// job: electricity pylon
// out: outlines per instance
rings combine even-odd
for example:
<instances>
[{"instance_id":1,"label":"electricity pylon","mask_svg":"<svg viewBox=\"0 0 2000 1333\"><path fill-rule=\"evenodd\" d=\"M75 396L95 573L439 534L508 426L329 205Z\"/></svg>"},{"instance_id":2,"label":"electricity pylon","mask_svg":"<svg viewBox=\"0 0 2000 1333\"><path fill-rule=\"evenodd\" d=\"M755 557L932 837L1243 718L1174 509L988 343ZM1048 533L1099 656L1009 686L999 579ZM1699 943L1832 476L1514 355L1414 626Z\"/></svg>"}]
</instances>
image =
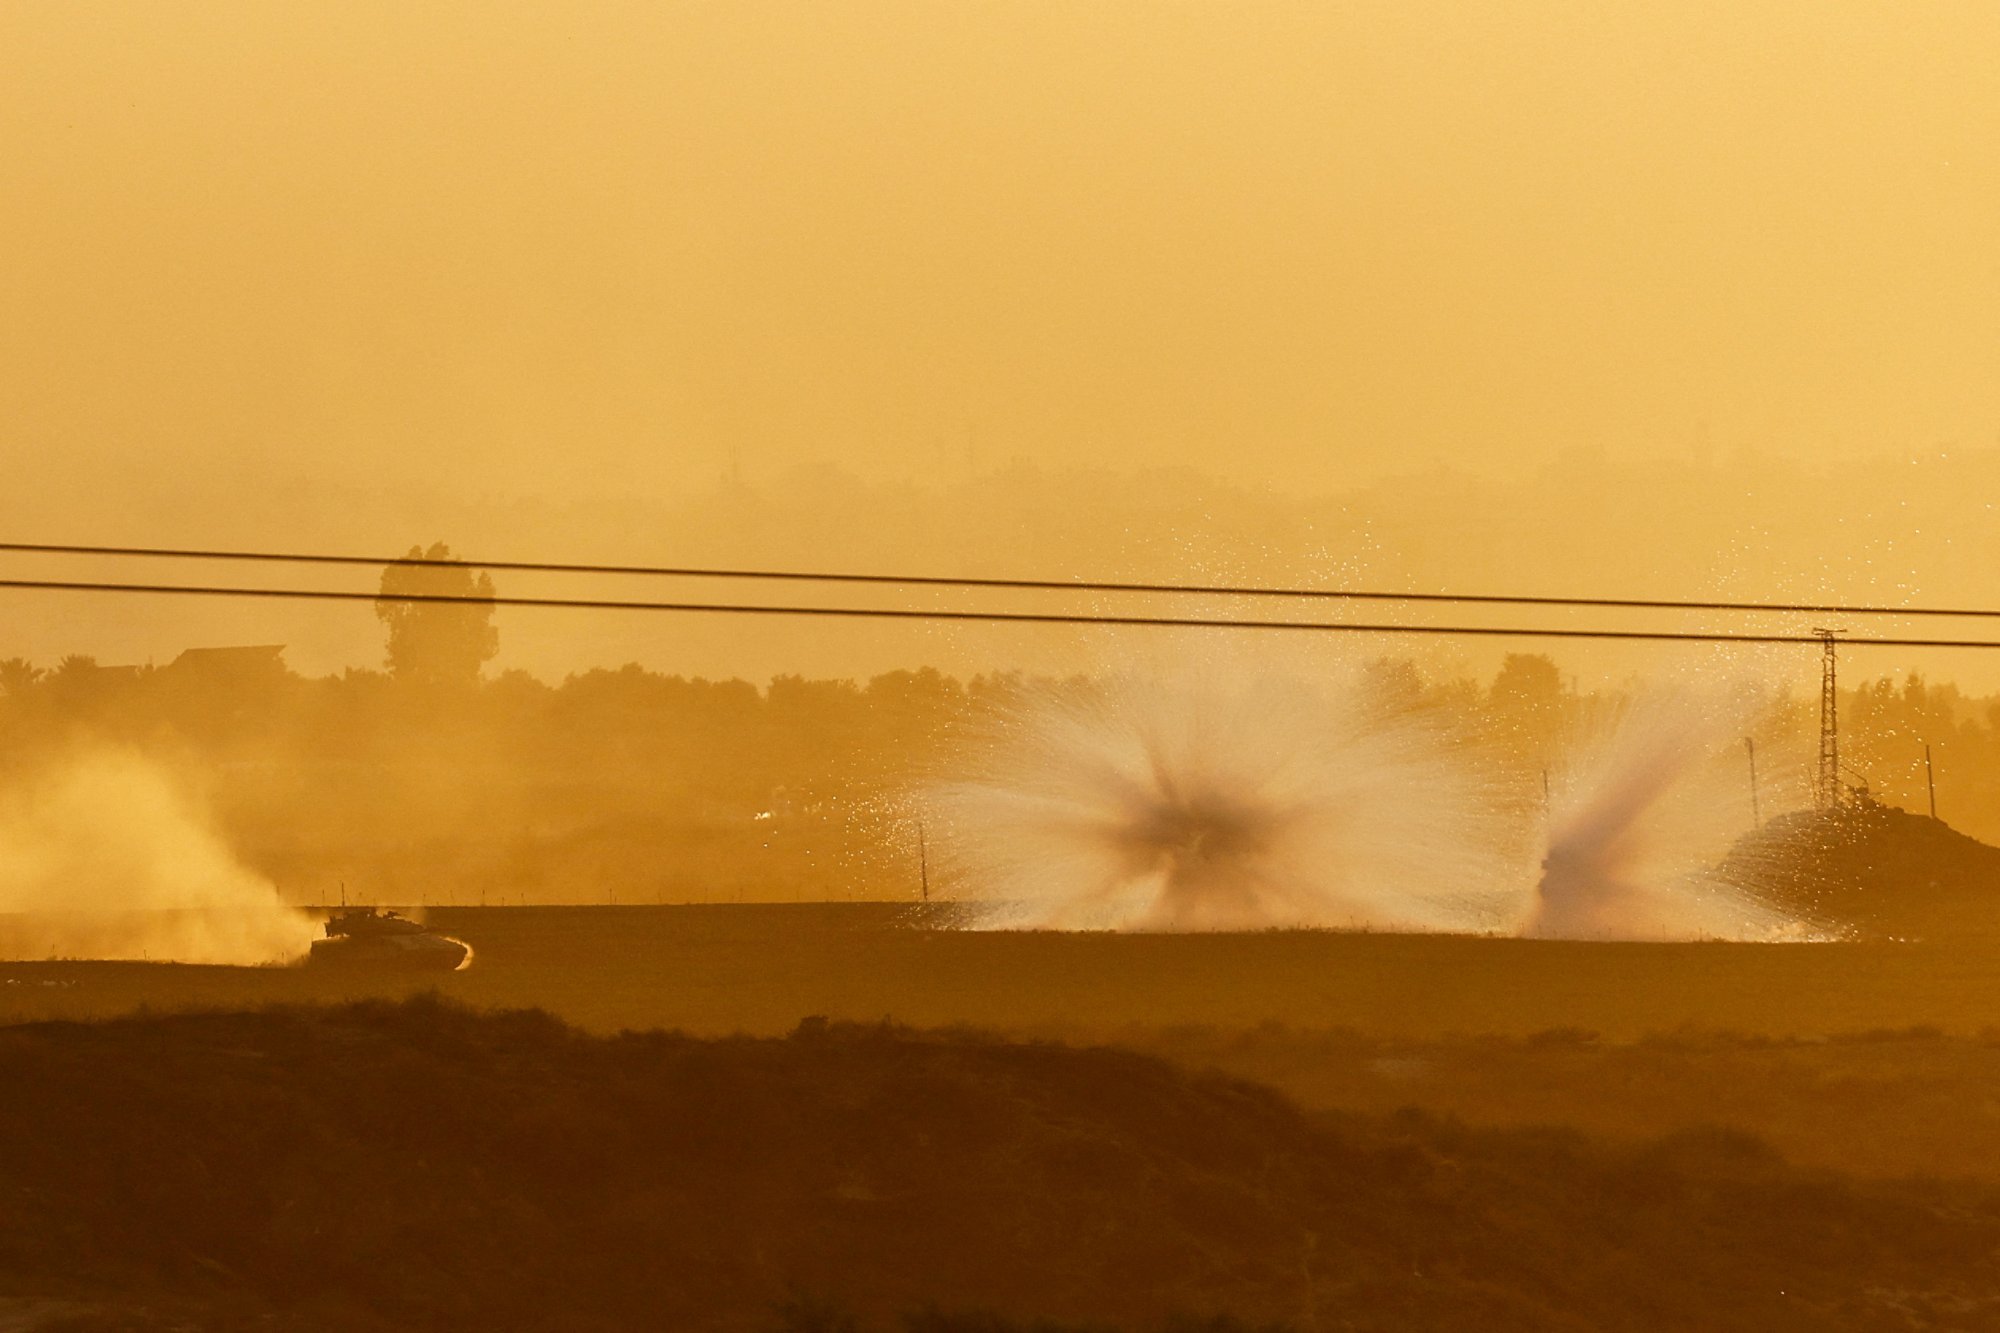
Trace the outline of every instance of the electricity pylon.
<instances>
[{"instance_id":1,"label":"electricity pylon","mask_svg":"<svg viewBox=\"0 0 2000 1333\"><path fill-rule=\"evenodd\" d=\"M1837 638L1844 630L1815 627L1811 633L1822 641L1822 672L1818 758L1814 790L1814 805L1817 810L1833 809L1841 803L1843 789L1840 780L1837 710Z\"/></svg>"}]
</instances>

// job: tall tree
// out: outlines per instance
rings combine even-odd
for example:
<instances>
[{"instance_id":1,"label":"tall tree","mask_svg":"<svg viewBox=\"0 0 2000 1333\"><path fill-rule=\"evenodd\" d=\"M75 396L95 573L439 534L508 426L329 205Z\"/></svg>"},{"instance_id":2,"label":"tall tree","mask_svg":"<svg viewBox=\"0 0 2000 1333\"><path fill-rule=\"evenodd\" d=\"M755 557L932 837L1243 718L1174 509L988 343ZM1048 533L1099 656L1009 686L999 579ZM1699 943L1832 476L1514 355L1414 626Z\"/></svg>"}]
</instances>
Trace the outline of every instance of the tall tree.
<instances>
[{"instance_id":1,"label":"tall tree","mask_svg":"<svg viewBox=\"0 0 2000 1333\"><path fill-rule=\"evenodd\" d=\"M478 680L483 666L497 654L499 639L491 602L495 590L490 576L456 560L441 541L426 549L414 545L405 557L384 567L375 611L388 630L386 667L395 678L435 684L470 685ZM434 603L394 600L411 596L473 598L465 602Z\"/></svg>"}]
</instances>

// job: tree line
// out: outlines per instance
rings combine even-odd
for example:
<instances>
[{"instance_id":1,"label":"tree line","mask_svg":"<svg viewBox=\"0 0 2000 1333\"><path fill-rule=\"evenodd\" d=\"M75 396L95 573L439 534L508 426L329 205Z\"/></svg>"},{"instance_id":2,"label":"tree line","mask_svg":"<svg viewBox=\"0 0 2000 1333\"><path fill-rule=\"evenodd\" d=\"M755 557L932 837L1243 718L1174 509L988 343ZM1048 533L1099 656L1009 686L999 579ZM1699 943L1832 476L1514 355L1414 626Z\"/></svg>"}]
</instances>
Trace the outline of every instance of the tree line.
<instances>
[{"instance_id":1,"label":"tree line","mask_svg":"<svg viewBox=\"0 0 2000 1333\"><path fill-rule=\"evenodd\" d=\"M968 742L1022 699L1101 688L1101 682L992 674L960 679L929 668L888 672L865 681L778 676L766 683L679 677L632 665L579 672L553 684L517 670L483 674L499 647L489 605L382 602L384 666L310 678L288 669L277 646L192 651L163 666L107 668L75 655L48 666L0 659L0 773L21 785L62 751L90 743L139 748L200 790L238 853L295 901L331 901L342 890L399 903L913 897L921 881L914 793L962 762ZM1920 813L1929 808L1923 746L1931 747L1941 817L1974 836L2000 843L2000 697L1970 698L1952 685L1912 677L1866 681L1841 695L1844 752L1877 797ZM1590 729L1630 700L1624 689L1580 690L1547 655L1510 654L1490 681L1428 675L1412 661L1385 657L1365 664L1357 679L1377 707L1425 713L1490 758L1525 810L1539 803L1547 770L1559 769ZM1753 726L1769 814L1803 794L1818 701L1795 694L1765 701ZM464 566L397 563L383 572L383 591L492 596L491 578ZM411 560L451 560L447 547L411 548Z\"/></svg>"}]
</instances>

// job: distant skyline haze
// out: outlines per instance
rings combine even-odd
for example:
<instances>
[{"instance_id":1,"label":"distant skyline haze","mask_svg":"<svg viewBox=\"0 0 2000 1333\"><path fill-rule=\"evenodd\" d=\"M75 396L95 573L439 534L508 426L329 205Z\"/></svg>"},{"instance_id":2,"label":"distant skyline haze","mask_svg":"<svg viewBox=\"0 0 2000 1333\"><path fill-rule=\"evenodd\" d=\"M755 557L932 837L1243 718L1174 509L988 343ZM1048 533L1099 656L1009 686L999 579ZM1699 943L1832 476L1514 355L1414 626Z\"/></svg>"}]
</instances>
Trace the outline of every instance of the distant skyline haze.
<instances>
[{"instance_id":1,"label":"distant skyline haze","mask_svg":"<svg viewBox=\"0 0 2000 1333\"><path fill-rule=\"evenodd\" d=\"M683 560L767 558L1086 578L1233 569L1253 578L1676 593L1981 594L1990 539L1962 519L2000 434L2000 145L2000 11L1982 3L1686 6L1197 4L285 6L203 0L175 6L15 5L0 14L0 179L0 436L11 474L0 517L11 533L53 539L259 545L304 532L326 548L395 551L441 538L475 554ZM884 633L786 661L762 628L518 628L507 619L499 664L560 671L588 661L585 639L671 667L647 642L691 646L690 671L868 670L924 644ZM19 651L167 657L190 641L272 639L220 610L6 599ZM1676 549L1624 550L1602 516L1601 479L1687 475L1643 526ZM1548 549L1538 558L1468 539L1465 491L1534 506ZM361 628L277 619L311 669L370 660ZM1095 531L1059 474L1092 471L1106 522L1176 522L1179 542ZM1922 458L1953 478L1909 477L1909 522L1858 479ZM1769 501L1733 531L1668 503L1724 511L1753 492ZM1306 536L1248 519L1274 509L1316 512ZM1960 546L1927 556L1947 515Z\"/></svg>"}]
</instances>

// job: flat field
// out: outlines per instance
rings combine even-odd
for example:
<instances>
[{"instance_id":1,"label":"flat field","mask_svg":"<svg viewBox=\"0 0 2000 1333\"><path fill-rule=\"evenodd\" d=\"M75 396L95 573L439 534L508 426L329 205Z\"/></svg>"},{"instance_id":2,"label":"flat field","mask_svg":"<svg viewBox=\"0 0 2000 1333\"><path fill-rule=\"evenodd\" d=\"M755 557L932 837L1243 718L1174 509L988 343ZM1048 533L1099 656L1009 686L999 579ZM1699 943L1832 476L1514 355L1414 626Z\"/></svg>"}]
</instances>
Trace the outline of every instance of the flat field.
<instances>
[{"instance_id":1,"label":"flat field","mask_svg":"<svg viewBox=\"0 0 2000 1333\"><path fill-rule=\"evenodd\" d=\"M880 904L435 909L431 924L475 946L474 966L455 974L409 977L318 970L72 962L0 963L0 1023L402 996L431 989L476 1008L543 1009L595 1033L664 1028L700 1035L791 1033L806 1017L935 1028L963 1025L1017 1037L1120 1046L1267 1084L1306 1110L1380 1115L1409 1105L1492 1128L1558 1124L1631 1144L1705 1125L1759 1136L1791 1161L1873 1176L2000 1177L2000 940L1770 945L1590 943L1297 931L1225 935L1119 935L955 930L953 909Z\"/></svg>"},{"instance_id":2,"label":"flat field","mask_svg":"<svg viewBox=\"0 0 2000 1333\"><path fill-rule=\"evenodd\" d=\"M593 1031L668 1027L698 1034L787 1032L806 1016L1068 1035L1105 1035L1127 1027L1244 1029L1273 1024L1412 1040L1471 1033L1518 1037L1557 1029L1586 1030L1613 1041L1691 1029L1798 1038L1923 1026L1962 1036L2000 1028L2000 940L1814 944L1598 943L1304 931L1189 935L979 931L950 928L951 911L887 904L759 905L433 909L430 923L476 948L474 965L459 974L408 979L291 968L244 969L122 963L0 963L0 1020L104 1016L143 1008L238 1007L270 1001L336 1000L433 988L475 1006L540 1007Z\"/></svg>"}]
</instances>

